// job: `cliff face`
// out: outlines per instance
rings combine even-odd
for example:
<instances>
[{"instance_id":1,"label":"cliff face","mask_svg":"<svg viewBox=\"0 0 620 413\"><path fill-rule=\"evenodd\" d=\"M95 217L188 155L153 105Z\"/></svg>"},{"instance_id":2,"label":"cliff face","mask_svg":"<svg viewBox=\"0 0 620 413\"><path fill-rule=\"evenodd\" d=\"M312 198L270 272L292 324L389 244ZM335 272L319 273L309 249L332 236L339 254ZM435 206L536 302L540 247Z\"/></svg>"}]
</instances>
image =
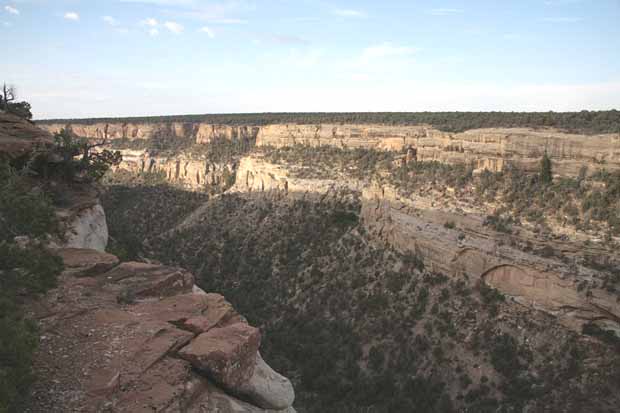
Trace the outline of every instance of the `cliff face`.
<instances>
[{"instance_id":1,"label":"cliff face","mask_svg":"<svg viewBox=\"0 0 620 413\"><path fill-rule=\"evenodd\" d=\"M111 139L150 139L162 134L173 137L190 139L199 144L208 143L216 137L237 138L255 138L258 132L259 127L217 125L201 123L190 123L173 122L169 123L106 123L84 124L74 123L69 125L63 124L39 124L42 128L53 134L68 126L79 136L84 137L100 139L106 138Z\"/></svg>"},{"instance_id":2,"label":"cliff face","mask_svg":"<svg viewBox=\"0 0 620 413\"><path fill-rule=\"evenodd\" d=\"M182 154L175 156L162 156L152 155L147 151L122 149L121 152L123 159L121 163L115 170L125 170L135 174L150 173L160 173L167 182L178 185L187 189L196 191L205 190L208 186L217 187L224 185L227 177L234 173L237 166L234 162L220 163L214 163L200 158Z\"/></svg>"},{"instance_id":3,"label":"cliff face","mask_svg":"<svg viewBox=\"0 0 620 413\"><path fill-rule=\"evenodd\" d=\"M552 130L536 130L520 128L493 129L477 129L459 133L442 132L427 126L344 125L272 125L261 128L257 138L257 145L278 147L299 144L316 146L328 145L352 148L359 147L399 151L404 151L407 147L415 148L418 160L424 161L433 160L447 163L472 162L479 168L500 171L508 162L514 162L528 169L535 168L545 150L555 163L555 172L564 175L577 175L581 166L589 166L592 171L603 168L612 169L620 168L620 134L611 134L590 136L564 133Z\"/></svg>"},{"instance_id":4,"label":"cliff face","mask_svg":"<svg viewBox=\"0 0 620 413\"><path fill-rule=\"evenodd\" d=\"M597 271L582 265L568 264L583 261L585 257L602 255L610 253L595 246L585 247L568 241L550 240L543 241L524 231L516 236L506 236L494 231L483 225L483 215L450 213L450 209L439 205L443 201L437 197L432 200L437 203L433 209L421 199L409 200L402 199L389 188L368 188L363 192L362 215L366 227L377 238L405 253L416 254L434 271L457 278L465 276L477 281L484 282L511 297L520 304L552 314L564 325L579 332L584 323L596 322L605 327L620 331L620 305L615 296L602 288L593 288L589 292L577 290L581 281L595 279ZM546 250L561 251L562 260L555 256L539 253ZM612 257L616 266L620 266L620 257ZM452 220L453 225L446 227L447 220Z\"/></svg>"},{"instance_id":5,"label":"cliff face","mask_svg":"<svg viewBox=\"0 0 620 413\"><path fill-rule=\"evenodd\" d=\"M198 144L207 144L217 137L256 139L256 145L280 147L301 144L314 146L327 145L351 148L361 147L383 150L402 151L409 147L414 148L418 160L434 160L447 163L473 162L477 168L498 171L511 161L527 169L536 168L540 158L546 150L555 163L555 174L576 176L582 166L589 166L590 173L602 169L614 170L620 168L620 134L585 135L564 133L551 129L501 128L475 129L460 133L443 132L428 126L352 125L304 125L290 124L270 125L258 127L217 125L201 123L96 124L86 125L76 123L70 125L74 132L83 137L118 139L150 139L163 135L190 140ZM67 125L53 124L40 124L43 128L51 132L56 132Z\"/></svg>"}]
</instances>

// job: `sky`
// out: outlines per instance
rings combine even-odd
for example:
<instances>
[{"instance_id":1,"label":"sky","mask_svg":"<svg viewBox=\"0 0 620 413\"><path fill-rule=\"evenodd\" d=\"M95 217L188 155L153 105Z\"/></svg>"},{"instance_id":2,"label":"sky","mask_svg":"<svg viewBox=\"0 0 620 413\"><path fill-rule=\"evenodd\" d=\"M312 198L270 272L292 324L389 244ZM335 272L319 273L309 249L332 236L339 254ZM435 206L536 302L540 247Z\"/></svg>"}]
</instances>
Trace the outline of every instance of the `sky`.
<instances>
[{"instance_id":1,"label":"sky","mask_svg":"<svg viewBox=\"0 0 620 413\"><path fill-rule=\"evenodd\" d=\"M620 0L561 0L443 1L385 0L381 1L259 0L0 0L1 49L0 80L16 86L20 98L31 102L36 119L248 112L414 111L567 111L620 109Z\"/></svg>"}]
</instances>

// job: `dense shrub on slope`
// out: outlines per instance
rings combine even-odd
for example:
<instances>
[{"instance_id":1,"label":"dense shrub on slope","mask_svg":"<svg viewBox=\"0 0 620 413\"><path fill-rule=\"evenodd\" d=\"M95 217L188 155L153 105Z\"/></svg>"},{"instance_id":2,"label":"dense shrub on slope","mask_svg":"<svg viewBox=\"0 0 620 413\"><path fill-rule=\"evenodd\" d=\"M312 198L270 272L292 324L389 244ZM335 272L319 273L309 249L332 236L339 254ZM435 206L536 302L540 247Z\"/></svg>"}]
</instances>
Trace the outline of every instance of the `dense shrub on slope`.
<instances>
[{"instance_id":1,"label":"dense shrub on slope","mask_svg":"<svg viewBox=\"0 0 620 413\"><path fill-rule=\"evenodd\" d=\"M300 412L408 412L412 411L441 412L463 409L476 412L521 411L526 405L533 411L555 411L612 410L620 405L616 369L620 364L615 348L579 336L560 327L543 314L512 304L494 291L465 277L452 279L426 270L417 256L402 256L389 248L374 245L358 223L356 196L349 194L321 200L303 199L294 200L226 195L211 200L200 220L182 231L161 235L141 224L133 227L145 231L137 236L146 239L155 258L193 269L205 290L222 293L263 332L265 358L294 381L297 394L296 406ZM158 189L144 190L123 207L139 212L161 197ZM152 219L159 222L179 222L184 214L169 208L153 208ZM144 220L142 215L127 214L127 225L133 216ZM186 199L180 194L169 201ZM112 188L111 197L122 188Z\"/></svg>"},{"instance_id":2,"label":"dense shrub on slope","mask_svg":"<svg viewBox=\"0 0 620 413\"><path fill-rule=\"evenodd\" d=\"M166 232L180 223L191 212L208 200L208 195L200 193L183 191L167 185L149 185L152 177L147 173L132 180L132 186L113 185L102 200L106 214L111 237L108 249L123 260L137 259L140 255L145 255L149 248L143 242ZM163 181L155 179L155 184Z\"/></svg>"},{"instance_id":3,"label":"dense shrub on slope","mask_svg":"<svg viewBox=\"0 0 620 413\"><path fill-rule=\"evenodd\" d=\"M37 239L47 234L55 233L57 226L51 202L40 187L33 186L29 180L16 174L5 162L0 165L0 412L19 411L18 401L26 394L29 385L32 381L31 362L32 356L38 342L38 335L34 324L25 318L21 304L23 299L46 291L55 285L56 277L62 270L61 260L47 252L39 245ZM27 236L33 241L27 246L18 246L12 239L17 236Z\"/></svg>"}]
</instances>

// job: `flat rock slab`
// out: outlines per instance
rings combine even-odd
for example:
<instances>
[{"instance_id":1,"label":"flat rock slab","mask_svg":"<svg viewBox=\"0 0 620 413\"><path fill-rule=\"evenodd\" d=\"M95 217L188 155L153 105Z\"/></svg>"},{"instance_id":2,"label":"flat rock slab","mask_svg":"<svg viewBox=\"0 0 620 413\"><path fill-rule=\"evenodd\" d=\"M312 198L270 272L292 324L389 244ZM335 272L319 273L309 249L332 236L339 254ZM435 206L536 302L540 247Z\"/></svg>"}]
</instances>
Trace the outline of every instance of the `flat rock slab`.
<instances>
[{"instance_id":1,"label":"flat rock slab","mask_svg":"<svg viewBox=\"0 0 620 413\"><path fill-rule=\"evenodd\" d=\"M169 297L156 301L147 301L139 303L131 307L131 311L138 315L156 319L162 321L176 324L180 324L185 320L193 317L202 315L207 309L207 300L205 295L199 294L190 293Z\"/></svg>"},{"instance_id":2,"label":"flat rock slab","mask_svg":"<svg viewBox=\"0 0 620 413\"><path fill-rule=\"evenodd\" d=\"M226 388L234 392L252 377L254 373L258 348L260 344L260 330L244 323L238 323L225 327L212 329L205 333L201 334L178 352L179 356L188 361L197 369L204 372L212 379Z\"/></svg>"},{"instance_id":3,"label":"flat rock slab","mask_svg":"<svg viewBox=\"0 0 620 413\"><path fill-rule=\"evenodd\" d=\"M114 284L120 286L119 296L125 301L130 304L134 299L154 298L161 298L173 296L180 294L191 293L194 285L194 276L187 271L180 268L134 262L128 262L120 265L103 275L103 283Z\"/></svg>"},{"instance_id":4,"label":"flat rock slab","mask_svg":"<svg viewBox=\"0 0 620 413\"><path fill-rule=\"evenodd\" d=\"M146 373L142 375L140 379L123 385L123 391L118 396L114 403L114 412L135 413L170 412L182 412L186 403L187 393L186 388L191 379L190 365L186 361L170 358L166 358L158 363Z\"/></svg>"},{"instance_id":5,"label":"flat rock slab","mask_svg":"<svg viewBox=\"0 0 620 413\"><path fill-rule=\"evenodd\" d=\"M96 276L101 274L110 270L119 264L119 259L114 255L90 249L68 248L55 250L56 254L61 257L66 268L70 274L78 277L89 276Z\"/></svg>"}]
</instances>

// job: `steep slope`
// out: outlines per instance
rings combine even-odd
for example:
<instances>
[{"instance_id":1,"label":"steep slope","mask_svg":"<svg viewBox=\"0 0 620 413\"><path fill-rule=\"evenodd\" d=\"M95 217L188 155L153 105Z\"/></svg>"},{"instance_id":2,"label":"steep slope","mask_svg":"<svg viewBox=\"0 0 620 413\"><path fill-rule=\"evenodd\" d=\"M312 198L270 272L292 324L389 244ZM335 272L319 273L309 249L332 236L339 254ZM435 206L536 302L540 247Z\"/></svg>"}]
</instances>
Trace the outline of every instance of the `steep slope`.
<instances>
[{"instance_id":1,"label":"steep slope","mask_svg":"<svg viewBox=\"0 0 620 413\"><path fill-rule=\"evenodd\" d=\"M601 339L582 334L578 327L566 328L536 306L532 306L508 290L506 297L490 287L473 272L445 273L422 250L398 249L377 234L359 195L337 185L326 193L311 192L313 180L306 180L308 192L295 192L265 188L264 192L226 194L212 199L176 231L164 234L143 224L144 252L170 263L181 264L193 269L202 288L224 294L264 332L264 354L267 360L292 379L297 391L297 410L322 412L391 411L522 411L574 411L587 410L614 411L620 404L617 395L618 340L595 324L587 324L587 333L600 334ZM157 222L179 221L165 212L162 189L152 189L133 199L131 210L141 211L140 205L151 205L157 213ZM111 216L112 232L144 217L125 215L122 222ZM106 198L113 208L115 188ZM410 243L416 238L402 238ZM448 232L445 241L452 242Z\"/></svg>"}]
</instances>

